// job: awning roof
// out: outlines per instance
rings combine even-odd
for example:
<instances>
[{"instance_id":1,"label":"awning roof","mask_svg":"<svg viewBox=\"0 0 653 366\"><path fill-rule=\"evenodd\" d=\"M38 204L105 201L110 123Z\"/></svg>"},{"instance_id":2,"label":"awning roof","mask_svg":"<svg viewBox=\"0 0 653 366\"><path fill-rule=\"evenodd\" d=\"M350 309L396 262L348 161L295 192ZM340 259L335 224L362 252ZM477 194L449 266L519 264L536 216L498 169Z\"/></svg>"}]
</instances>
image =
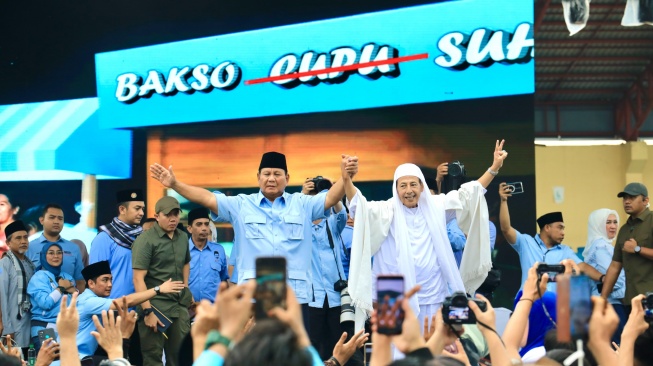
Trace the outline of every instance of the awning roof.
<instances>
[{"instance_id":1,"label":"awning roof","mask_svg":"<svg viewBox=\"0 0 653 366\"><path fill-rule=\"evenodd\" d=\"M100 103L97 98L82 99L0 106L0 180L8 181L43 180L66 180L81 179L84 174L94 174L99 179L125 179L131 177L131 167L132 135L131 131L115 130L101 130L98 126L97 111Z\"/></svg>"}]
</instances>

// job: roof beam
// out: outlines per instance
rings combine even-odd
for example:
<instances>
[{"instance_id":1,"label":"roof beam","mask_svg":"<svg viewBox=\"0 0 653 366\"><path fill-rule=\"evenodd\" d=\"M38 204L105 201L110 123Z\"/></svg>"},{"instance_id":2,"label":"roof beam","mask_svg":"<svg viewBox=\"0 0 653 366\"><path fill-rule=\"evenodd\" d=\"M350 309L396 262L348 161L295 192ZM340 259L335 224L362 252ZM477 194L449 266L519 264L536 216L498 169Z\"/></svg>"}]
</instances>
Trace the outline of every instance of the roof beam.
<instances>
[{"instance_id":1,"label":"roof beam","mask_svg":"<svg viewBox=\"0 0 653 366\"><path fill-rule=\"evenodd\" d=\"M597 94L618 94L622 95L624 93L623 89L613 88L599 88L595 89L589 88L582 88L560 89L553 88L549 89L536 89L535 93L536 95L555 94L586 94L590 95Z\"/></svg>"},{"instance_id":2,"label":"roof beam","mask_svg":"<svg viewBox=\"0 0 653 366\"><path fill-rule=\"evenodd\" d=\"M632 74L624 73L574 73L570 74L558 73L547 73L540 72L536 73L536 79L566 78L571 79L618 79L631 80L636 78L638 76Z\"/></svg>"},{"instance_id":3,"label":"roof beam","mask_svg":"<svg viewBox=\"0 0 653 366\"><path fill-rule=\"evenodd\" d=\"M622 62L626 61L649 62L651 56L539 56L535 55L535 61L558 62L576 62L574 61L583 62Z\"/></svg>"},{"instance_id":4,"label":"roof beam","mask_svg":"<svg viewBox=\"0 0 653 366\"><path fill-rule=\"evenodd\" d=\"M595 105L606 106L610 106L615 102L608 100L593 100L587 99L589 100L571 100L549 101L535 101L535 107L558 106L582 106Z\"/></svg>"},{"instance_id":5,"label":"roof beam","mask_svg":"<svg viewBox=\"0 0 653 366\"><path fill-rule=\"evenodd\" d=\"M561 45L562 44L609 44L622 45L626 44L649 45L653 46L653 39L649 38L622 38L624 39L616 38L570 38L550 39L536 39L535 42L536 47L541 44Z\"/></svg>"},{"instance_id":6,"label":"roof beam","mask_svg":"<svg viewBox=\"0 0 653 366\"><path fill-rule=\"evenodd\" d=\"M623 98L619 102L616 106L615 119L615 130L623 132L625 141L636 141L640 135L640 129L653 110L653 59L651 59L649 64L640 76L633 83L624 94Z\"/></svg>"}]
</instances>

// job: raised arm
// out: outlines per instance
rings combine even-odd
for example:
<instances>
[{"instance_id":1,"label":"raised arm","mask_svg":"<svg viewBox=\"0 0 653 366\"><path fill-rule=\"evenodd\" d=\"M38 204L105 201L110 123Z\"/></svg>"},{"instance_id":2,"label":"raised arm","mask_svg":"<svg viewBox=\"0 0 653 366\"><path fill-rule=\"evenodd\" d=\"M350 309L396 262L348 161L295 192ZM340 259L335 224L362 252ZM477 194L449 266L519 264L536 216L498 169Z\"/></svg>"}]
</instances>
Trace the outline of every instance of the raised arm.
<instances>
[{"instance_id":1,"label":"raised arm","mask_svg":"<svg viewBox=\"0 0 653 366\"><path fill-rule=\"evenodd\" d=\"M506 183L501 183L499 187L500 202L500 227L503 234L510 245L515 244L517 240L517 234L515 229L511 225L510 220L510 216L508 206L508 197L512 196L509 188Z\"/></svg>"},{"instance_id":2,"label":"raised arm","mask_svg":"<svg viewBox=\"0 0 653 366\"><path fill-rule=\"evenodd\" d=\"M174 190L183 197L193 202L209 209L217 215L218 213L218 204L214 194L203 188L189 185L177 180L171 166L167 169L158 163L156 163L149 166L151 177L159 181L166 187Z\"/></svg>"},{"instance_id":3,"label":"raised arm","mask_svg":"<svg viewBox=\"0 0 653 366\"><path fill-rule=\"evenodd\" d=\"M477 180L486 189L498 173L502 166L504 161L509 154L503 149L503 147L505 140L497 140L495 145L495 149L493 155L493 162L489 169Z\"/></svg>"},{"instance_id":4,"label":"raised arm","mask_svg":"<svg viewBox=\"0 0 653 366\"><path fill-rule=\"evenodd\" d=\"M325 202L325 210L329 209L341 201L344 195L347 194L348 199L352 198L355 194L356 190L351 181L353 177L358 171L358 157L346 155L342 154L341 167L342 178L335 183L328 192Z\"/></svg>"}]
</instances>

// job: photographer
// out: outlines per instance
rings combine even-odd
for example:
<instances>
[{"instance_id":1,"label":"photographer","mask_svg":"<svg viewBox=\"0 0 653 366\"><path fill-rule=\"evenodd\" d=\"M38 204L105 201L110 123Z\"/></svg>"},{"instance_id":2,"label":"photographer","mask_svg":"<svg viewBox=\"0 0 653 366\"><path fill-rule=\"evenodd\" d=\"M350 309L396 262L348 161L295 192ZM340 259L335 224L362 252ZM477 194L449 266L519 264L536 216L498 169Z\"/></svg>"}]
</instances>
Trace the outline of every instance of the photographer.
<instances>
[{"instance_id":1,"label":"photographer","mask_svg":"<svg viewBox=\"0 0 653 366\"><path fill-rule=\"evenodd\" d=\"M345 273L342 265L341 250L343 244L340 234L346 225L347 214L341 202L338 202L331 210L331 214L326 220L314 220L312 226L312 259L313 299L309 304L309 334L311 341L323 360L329 359L331 352L341 336L342 332L340 325L341 317L341 293L347 286ZM302 193L308 195L316 195L331 188L332 184L328 179L319 176L314 178L307 178L303 185Z\"/></svg>"}]
</instances>

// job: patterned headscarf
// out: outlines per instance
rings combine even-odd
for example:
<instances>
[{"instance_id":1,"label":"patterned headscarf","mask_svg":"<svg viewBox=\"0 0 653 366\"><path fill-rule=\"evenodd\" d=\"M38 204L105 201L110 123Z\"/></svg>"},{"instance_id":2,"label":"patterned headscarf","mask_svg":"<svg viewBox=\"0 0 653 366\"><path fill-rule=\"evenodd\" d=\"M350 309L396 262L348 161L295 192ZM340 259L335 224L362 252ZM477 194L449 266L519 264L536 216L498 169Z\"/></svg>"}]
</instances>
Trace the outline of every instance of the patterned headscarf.
<instances>
[{"instance_id":1,"label":"patterned headscarf","mask_svg":"<svg viewBox=\"0 0 653 366\"><path fill-rule=\"evenodd\" d=\"M55 267L51 265L47 262L47 252L51 247L56 247L63 252L62 247L57 243L49 243L44 245L41 251L40 256L40 263L42 269L50 272L56 276L59 276L61 272L61 268L63 263L63 254L62 257L62 261L60 265Z\"/></svg>"}]
</instances>

